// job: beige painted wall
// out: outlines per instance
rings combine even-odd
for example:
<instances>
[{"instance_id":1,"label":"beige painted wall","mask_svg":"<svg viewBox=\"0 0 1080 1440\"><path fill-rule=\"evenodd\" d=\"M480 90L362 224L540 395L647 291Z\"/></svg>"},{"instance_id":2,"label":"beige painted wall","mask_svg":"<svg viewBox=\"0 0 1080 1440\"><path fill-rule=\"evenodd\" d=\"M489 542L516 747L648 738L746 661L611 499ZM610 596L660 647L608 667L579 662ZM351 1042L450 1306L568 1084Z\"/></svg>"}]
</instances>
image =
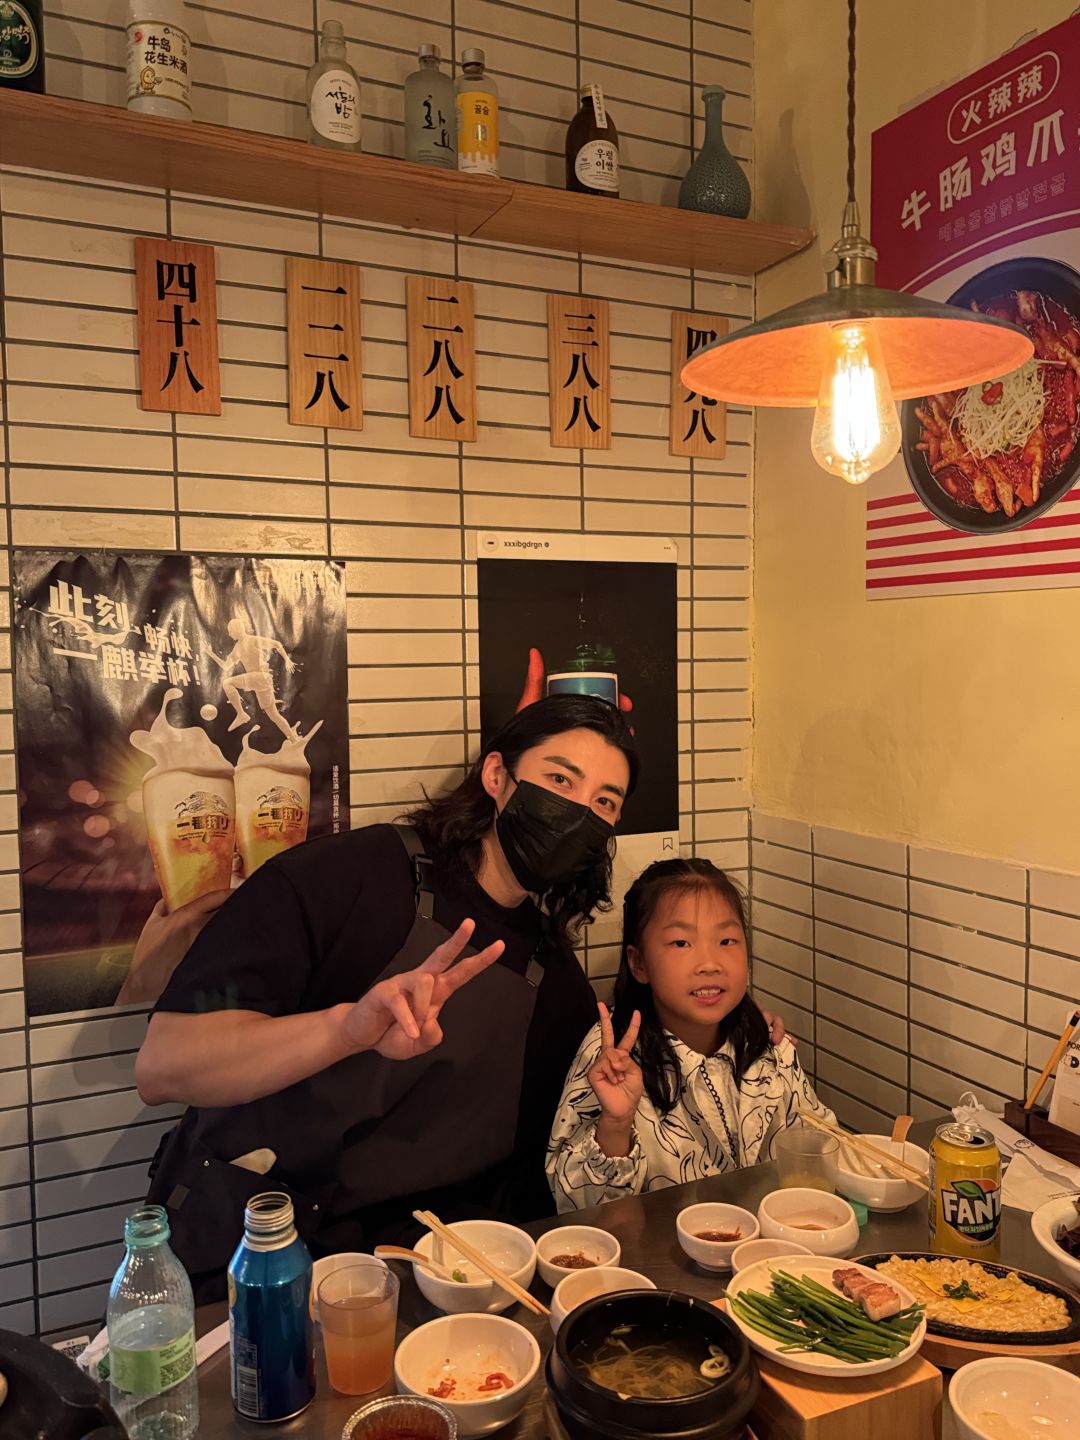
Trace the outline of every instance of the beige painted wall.
<instances>
[{"instance_id":1,"label":"beige painted wall","mask_svg":"<svg viewBox=\"0 0 1080 1440\"><path fill-rule=\"evenodd\" d=\"M1080 869L1080 589L870 602L863 595L864 494L818 471L809 454L810 411L757 412L754 638L754 801L758 809L823 824L1074 870ZM815 227L822 239L812 250L760 277L757 314L765 316L821 286L820 253L837 238L845 181L846 4L841 0L769 0L755 7L756 214ZM870 133L913 102L993 59L1028 31L1046 29L1070 14L1071 0L903 0L863 0L858 16L859 197L869 221Z\"/></svg>"}]
</instances>

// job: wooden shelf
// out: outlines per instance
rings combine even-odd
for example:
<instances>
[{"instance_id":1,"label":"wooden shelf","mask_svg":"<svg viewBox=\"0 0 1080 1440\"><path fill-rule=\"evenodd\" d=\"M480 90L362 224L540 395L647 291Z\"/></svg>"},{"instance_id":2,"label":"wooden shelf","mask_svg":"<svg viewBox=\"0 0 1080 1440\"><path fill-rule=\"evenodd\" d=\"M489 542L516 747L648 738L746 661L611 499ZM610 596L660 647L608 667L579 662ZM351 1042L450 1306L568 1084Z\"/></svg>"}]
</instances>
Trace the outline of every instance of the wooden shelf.
<instances>
[{"instance_id":1,"label":"wooden shelf","mask_svg":"<svg viewBox=\"0 0 1080 1440\"><path fill-rule=\"evenodd\" d=\"M258 133L138 115L124 109L49 96L0 91L0 163L41 169L78 177L161 188L224 199L529 246L720 273L752 275L805 248L814 236L809 230L727 218L647 204L580 195L551 188L436 169L381 156L337 152Z\"/></svg>"}]
</instances>

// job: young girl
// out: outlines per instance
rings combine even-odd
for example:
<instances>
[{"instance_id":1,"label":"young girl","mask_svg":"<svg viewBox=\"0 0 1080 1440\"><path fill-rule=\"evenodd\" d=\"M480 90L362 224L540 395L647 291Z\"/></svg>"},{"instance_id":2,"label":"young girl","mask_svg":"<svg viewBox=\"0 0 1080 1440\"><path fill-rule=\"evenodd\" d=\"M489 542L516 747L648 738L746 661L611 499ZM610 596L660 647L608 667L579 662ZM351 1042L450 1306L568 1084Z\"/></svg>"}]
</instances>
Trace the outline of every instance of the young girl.
<instances>
[{"instance_id":1,"label":"young girl","mask_svg":"<svg viewBox=\"0 0 1080 1440\"><path fill-rule=\"evenodd\" d=\"M789 1038L772 1048L766 1023L749 994L746 925L741 895L726 875L706 859L675 859L653 864L636 881L626 896L622 955L614 990L614 1024L604 1004L599 1005L600 1021L584 1040L568 1075L548 1148L547 1173L560 1212L717 1174L771 1158L775 1138L803 1108L834 1122L805 1076Z\"/></svg>"}]
</instances>

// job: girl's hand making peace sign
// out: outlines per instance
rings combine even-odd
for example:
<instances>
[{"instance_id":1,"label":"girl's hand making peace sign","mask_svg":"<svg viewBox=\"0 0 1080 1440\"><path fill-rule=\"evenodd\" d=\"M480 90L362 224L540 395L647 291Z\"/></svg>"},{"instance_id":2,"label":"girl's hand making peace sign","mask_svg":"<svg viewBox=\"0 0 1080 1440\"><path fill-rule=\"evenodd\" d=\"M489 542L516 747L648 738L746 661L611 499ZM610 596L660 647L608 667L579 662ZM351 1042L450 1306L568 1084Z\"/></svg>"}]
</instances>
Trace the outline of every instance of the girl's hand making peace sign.
<instances>
[{"instance_id":1,"label":"girl's hand making peace sign","mask_svg":"<svg viewBox=\"0 0 1080 1440\"><path fill-rule=\"evenodd\" d=\"M610 1013L604 1003L598 1005L601 1034L601 1053L588 1075L589 1082L602 1108L604 1118L621 1126L630 1126L643 1094L642 1071L632 1057L632 1052L640 1027L640 1013L636 1010L620 1043L616 1047Z\"/></svg>"}]
</instances>

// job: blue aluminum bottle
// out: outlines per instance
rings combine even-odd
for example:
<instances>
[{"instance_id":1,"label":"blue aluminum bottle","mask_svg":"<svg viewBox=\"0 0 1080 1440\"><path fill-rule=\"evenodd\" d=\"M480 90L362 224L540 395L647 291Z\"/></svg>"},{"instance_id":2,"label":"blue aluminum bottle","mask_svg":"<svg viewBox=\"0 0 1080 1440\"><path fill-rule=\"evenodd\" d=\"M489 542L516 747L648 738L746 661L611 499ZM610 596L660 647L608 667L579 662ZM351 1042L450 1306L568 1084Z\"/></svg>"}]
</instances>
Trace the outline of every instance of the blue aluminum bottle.
<instances>
[{"instance_id":1,"label":"blue aluminum bottle","mask_svg":"<svg viewBox=\"0 0 1080 1440\"><path fill-rule=\"evenodd\" d=\"M296 1230L292 1200L283 1193L272 1192L254 1196L245 1209L245 1233L228 1269L232 1397L235 1410L245 1418L262 1422L281 1422L301 1413L315 1396L314 1329L310 1311L312 1258Z\"/></svg>"}]
</instances>

